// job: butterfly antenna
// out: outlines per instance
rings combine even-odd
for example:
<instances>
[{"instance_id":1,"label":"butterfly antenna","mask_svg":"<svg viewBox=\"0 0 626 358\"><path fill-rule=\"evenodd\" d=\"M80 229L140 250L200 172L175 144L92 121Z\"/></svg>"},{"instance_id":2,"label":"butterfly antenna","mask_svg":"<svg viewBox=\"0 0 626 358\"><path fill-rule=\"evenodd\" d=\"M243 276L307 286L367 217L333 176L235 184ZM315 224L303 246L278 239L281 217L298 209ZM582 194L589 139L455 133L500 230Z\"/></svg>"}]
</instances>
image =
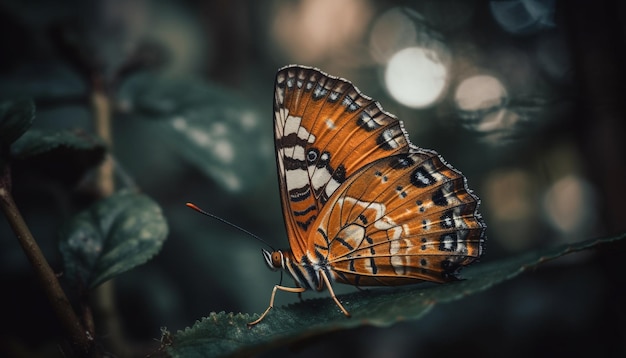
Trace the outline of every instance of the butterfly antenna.
<instances>
[{"instance_id":1,"label":"butterfly antenna","mask_svg":"<svg viewBox=\"0 0 626 358\"><path fill-rule=\"evenodd\" d=\"M194 204L187 201L186 206L193 209L198 212L204 215L211 217L238 230L245 233L250 236L254 238L268 246L272 251L276 250L268 243L264 240L258 236L243 228L224 219L213 214L207 212L203 210Z\"/></svg>"}]
</instances>

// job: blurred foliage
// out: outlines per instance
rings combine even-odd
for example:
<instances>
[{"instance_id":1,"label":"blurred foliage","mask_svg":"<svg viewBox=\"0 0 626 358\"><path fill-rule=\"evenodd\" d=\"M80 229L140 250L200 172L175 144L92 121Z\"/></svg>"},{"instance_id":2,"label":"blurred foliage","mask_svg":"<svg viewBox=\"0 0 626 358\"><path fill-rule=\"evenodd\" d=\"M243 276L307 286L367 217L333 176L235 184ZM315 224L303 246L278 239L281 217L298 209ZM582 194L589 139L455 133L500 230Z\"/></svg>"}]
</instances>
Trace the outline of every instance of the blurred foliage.
<instances>
[{"instance_id":1,"label":"blurred foliage","mask_svg":"<svg viewBox=\"0 0 626 358\"><path fill-rule=\"evenodd\" d=\"M45 130L31 129L12 145L12 155L14 159L14 167L17 171L17 175L39 176L62 183L67 187L74 187L88 171L98 165L104 158L106 151L105 146L100 139L79 129L71 130Z\"/></svg>"},{"instance_id":2,"label":"blurred foliage","mask_svg":"<svg viewBox=\"0 0 626 358\"><path fill-rule=\"evenodd\" d=\"M76 215L61 232L60 251L64 259L66 279L75 286L92 289L102 283L147 261L159 252L168 233L168 227L159 206L147 196L126 191L124 191L97 202L88 209Z\"/></svg>"},{"instance_id":3,"label":"blurred foliage","mask_svg":"<svg viewBox=\"0 0 626 358\"><path fill-rule=\"evenodd\" d=\"M31 126L35 116L35 110L34 103L30 100L18 100L14 101L5 101L0 103L0 145L3 146L10 145L25 133Z\"/></svg>"},{"instance_id":4,"label":"blurred foliage","mask_svg":"<svg viewBox=\"0 0 626 358\"><path fill-rule=\"evenodd\" d=\"M159 137L154 139L167 143L184 158L211 177L219 184L230 191L237 192L255 187L256 179L259 175L267 175L273 156L272 149L266 144L267 140L257 135L262 122L256 110L235 94L223 88L212 86L196 79L173 78L142 73L134 76L125 81L119 90L118 99L129 114L153 120L156 127L155 132Z\"/></svg>"}]
</instances>

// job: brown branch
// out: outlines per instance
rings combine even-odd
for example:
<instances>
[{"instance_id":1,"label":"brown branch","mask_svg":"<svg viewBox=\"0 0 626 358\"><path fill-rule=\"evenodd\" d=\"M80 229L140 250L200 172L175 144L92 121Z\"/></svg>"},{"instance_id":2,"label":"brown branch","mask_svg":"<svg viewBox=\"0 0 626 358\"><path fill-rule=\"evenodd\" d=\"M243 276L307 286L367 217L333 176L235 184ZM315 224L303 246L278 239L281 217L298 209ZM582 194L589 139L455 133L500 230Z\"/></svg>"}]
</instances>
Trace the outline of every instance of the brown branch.
<instances>
[{"instance_id":1,"label":"brown branch","mask_svg":"<svg viewBox=\"0 0 626 358\"><path fill-rule=\"evenodd\" d=\"M95 288L91 303L94 317L99 331L103 331L107 335L110 349L120 356L129 356L132 352L123 335L122 324L115 303L115 280L110 280ZM91 101L95 127L97 135L104 141L111 152L113 143L112 133L112 112L111 97L103 79L97 75L92 78L92 88ZM112 157L108 155L98 169L96 181L96 191L102 199L111 196L115 191L114 168Z\"/></svg>"},{"instance_id":2,"label":"brown branch","mask_svg":"<svg viewBox=\"0 0 626 358\"><path fill-rule=\"evenodd\" d=\"M48 263L18 209L11 194L11 180L9 168L7 164L1 169L0 178L0 206L25 253L30 262L43 289L72 346L76 355L85 356L93 353L93 339L87 330L86 331L75 313L54 272Z\"/></svg>"},{"instance_id":3,"label":"brown branch","mask_svg":"<svg viewBox=\"0 0 626 358\"><path fill-rule=\"evenodd\" d=\"M111 151L112 144L111 125L111 101L100 79L94 79L94 89L91 96L91 101L94 118L96 133L105 143ZM98 173L96 181L96 188L101 198L106 198L113 194L115 189L114 180L113 161L110 155L108 155L98 169Z\"/></svg>"}]
</instances>

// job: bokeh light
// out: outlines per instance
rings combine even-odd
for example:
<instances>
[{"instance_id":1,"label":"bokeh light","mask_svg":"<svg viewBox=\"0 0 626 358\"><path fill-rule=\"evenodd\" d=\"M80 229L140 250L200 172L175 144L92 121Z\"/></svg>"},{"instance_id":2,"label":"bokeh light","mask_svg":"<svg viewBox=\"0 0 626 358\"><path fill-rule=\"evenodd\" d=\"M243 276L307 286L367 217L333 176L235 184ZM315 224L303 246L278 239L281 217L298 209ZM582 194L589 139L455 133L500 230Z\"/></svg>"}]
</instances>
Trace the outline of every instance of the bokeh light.
<instances>
[{"instance_id":1,"label":"bokeh light","mask_svg":"<svg viewBox=\"0 0 626 358\"><path fill-rule=\"evenodd\" d=\"M591 187L586 181L579 177L574 175L568 175L555 182L544 195L544 208L548 219L553 228L570 239L580 239L588 236L590 230L595 223L595 216L594 212L595 202L595 196Z\"/></svg>"},{"instance_id":2,"label":"bokeh light","mask_svg":"<svg viewBox=\"0 0 626 358\"><path fill-rule=\"evenodd\" d=\"M497 77L490 75L476 75L463 80L455 89L454 100L461 123L467 129L481 135L483 142L492 145L504 145L516 140L523 125L529 122L536 111L537 103L525 103L521 101L515 106L511 106L508 91L501 81Z\"/></svg>"},{"instance_id":3,"label":"bokeh light","mask_svg":"<svg viewBox=\"0 0 626 358\"><path fill-rule=\"evenodd\" d=\"M495 170L487 176L484 194L482 198L487 210L491 213L491 220L489 226L490 238L497 241L504 248L511 251L519 251L532 246L536 238L535 231L539 211L536 202L537 190L532 177L528 172L517 168Z\"/></svg>"},{"instance_id":4,"label":"bokeh light","mask_svg":"<svg viewBox=\"0 0 626 358\"><path fill-rule=\"evenodd\" d=\"M375 61L381 65L385 65L393 55L402 49L418 45L418 29L416 25L416 20L420 17L415 11L402 7L398 7L387 11L375 19L370 35L369 44L370 54Z\"/></svg>"},{"instance_id":5,"label":"bokeh light","mask_svg":"<svg viewBox=\"0 0 626 358\"><path fill-rule=\"evenodd\" d=\"M456 89L454 99L457 106L461 111L472 111L472 112L489 110L489 109L502 107L506 102L508 97L506 89L499 80L495 77L487 75L478 75L466 79L461 82Z\"/></svg>"},{"instance_id":6,"label":"bokeh light","mask_svg":"<svg viewBox=\"0 0 626 358\"><path fill-rule=\"evenodd\" d=\"M281 49L294 61L304 64L314 64L327 58L353 53L357 44L368 26L373 12L367 2L356 0L337 1L331 0L304 0L299 2L284 2L278 7L274 17L272 29L273 37Z\"/></svg>"},{"instance_id":7,"label":"bokeh light","mask_svg":"<svg viewBox=\"0 0 626 358\"><path fill-rule=\"evenodd\" d=\"M447 69L440 59L437 53L428 49L417 47L410 47L402 50L393 55L386 67L385 74L385 83L388 90L392 97L403 105L414 108L422 108L433 104L441 95L447 83Z\"/></svg>"},{"instance_id":8,"label":"bokeh light","mask_svg":"<svg viewBox=\"0 0 626 358\"><path fill-rule=\"evenodd\" d=\"M506 1L491 1L490 6L491 13L498 24L506 31L515 34L522 34L533 33L547 28L551 28L555 26L553 18L555 10L555 0L508 0Z\"/></svg>"}]
</instances>

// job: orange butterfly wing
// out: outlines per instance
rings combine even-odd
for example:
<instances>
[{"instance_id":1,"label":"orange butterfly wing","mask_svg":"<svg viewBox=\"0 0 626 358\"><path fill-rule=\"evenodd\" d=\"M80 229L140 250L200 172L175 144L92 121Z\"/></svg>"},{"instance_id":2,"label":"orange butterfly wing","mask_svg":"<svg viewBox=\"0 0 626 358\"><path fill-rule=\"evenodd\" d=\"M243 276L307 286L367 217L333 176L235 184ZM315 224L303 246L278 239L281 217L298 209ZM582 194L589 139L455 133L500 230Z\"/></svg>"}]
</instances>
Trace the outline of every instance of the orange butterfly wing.
<instances>
[{"instance_id":1,"label":"orange butterfly wing","mask_svg":"<svg viewBox=\"0 0 626 358\"><path fill-rule=\"evenodd\" d=\"M409 152L409 144L401 123L391 115L383 111L379 104L361 93L348 81L330 76L316 69L297 66L288 66L279 70L276 78L274 104L274 129L280 193L286 227L291 249L295 257L299 259L306 253L315 221L331 196L346 180L361 168L375 161L392 155Z\"/></svg>"},{"instance_id":2,"label":"orange butterfly wing","mask_svg":"<svg viewBox=\"0 0 626 358\"><path fill-rule=\"evenodd\" d=\"M367 166L350 178L335 194L324 209L315 225L318 229L311 243L310 250L316 249L325 256L338 282L361 286L397 285L426 281L443 282L455 279L458 269L476 260L484 252L485 226L477 210L479 199L470 192L462 175L448 165L435 152L412 147L409 153L387 157Z\"/></svg>"}]
</instances>

